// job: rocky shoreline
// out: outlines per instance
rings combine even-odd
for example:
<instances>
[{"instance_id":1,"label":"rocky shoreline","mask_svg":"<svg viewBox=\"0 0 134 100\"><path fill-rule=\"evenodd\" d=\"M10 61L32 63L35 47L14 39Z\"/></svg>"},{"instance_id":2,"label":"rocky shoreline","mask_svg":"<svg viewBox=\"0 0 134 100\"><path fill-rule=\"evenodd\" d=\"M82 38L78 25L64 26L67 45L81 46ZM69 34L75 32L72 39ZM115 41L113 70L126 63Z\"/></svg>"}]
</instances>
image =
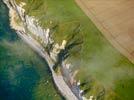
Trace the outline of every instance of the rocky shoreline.
<instances>
[{"instance_id":1,"label":"rocky shoreline","mask_svg":"<svg viewBox=\"0 0 134 100\"><path fill-rule=\"evenodd\" d=\"M47 46L48 42L53 42L51 38L49 37L49 29L45 30L43 29L39 26L34 24L33 22L33 18L29 16L24 14L24 10L21 8L23 5L23 4L19 6L16 4L14 0L3 0L6 5L8 6L9 10L11 27L16 30L17 33L20 38L24 41L33 49L41 56L46 60L48 64L51 71L54 82L56 86L62 95L68 100L83 100L81 95L79 87L75 84L75 85L68 86L68 85L65 80L66 79L71 79L66 77L65 77L61 74L62 75L58 75L54 70L53 67L55 64L54 60L40 44L40 43L31 36L28 33L27 35L27 30L31 32L32 33L39 33L43 36L44 33L47 33L48 35L45 35L43 39ZM15 23L14 20L15 14L17 14L20 18L22 22L21 22L20 26ZM65 66L64 63L62 63L63 67ZM56 54L53 56L55 57L58 55ZM63 44L62 46L60 47L64 48ZM71 77L70 74L69 76ZM66 43L62 43L64 44Z\"/></svg>"}]
</instances>

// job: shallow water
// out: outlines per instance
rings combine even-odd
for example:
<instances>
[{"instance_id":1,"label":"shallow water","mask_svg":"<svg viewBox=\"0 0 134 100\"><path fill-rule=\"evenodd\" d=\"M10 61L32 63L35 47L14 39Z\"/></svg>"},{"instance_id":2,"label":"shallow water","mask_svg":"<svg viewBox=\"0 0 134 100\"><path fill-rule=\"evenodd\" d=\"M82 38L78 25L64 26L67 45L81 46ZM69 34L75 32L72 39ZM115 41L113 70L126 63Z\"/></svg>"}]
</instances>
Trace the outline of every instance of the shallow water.
<instances>
[{"instance_id":1,"label":"shallow water","mask_svg":"<svg viewBox=\"0 0 134 100\"><path fill-rule=\"evenodd\" d=\"M15 31L10 28L9 23L8 9L7 8L2 2L2 0L0 0L0 100L60 100L62 99L60 95L57 92L52 81L51 73L50 72L45 60L40 57L30 48L16 35Z\"/></svg>"}]
</instances>

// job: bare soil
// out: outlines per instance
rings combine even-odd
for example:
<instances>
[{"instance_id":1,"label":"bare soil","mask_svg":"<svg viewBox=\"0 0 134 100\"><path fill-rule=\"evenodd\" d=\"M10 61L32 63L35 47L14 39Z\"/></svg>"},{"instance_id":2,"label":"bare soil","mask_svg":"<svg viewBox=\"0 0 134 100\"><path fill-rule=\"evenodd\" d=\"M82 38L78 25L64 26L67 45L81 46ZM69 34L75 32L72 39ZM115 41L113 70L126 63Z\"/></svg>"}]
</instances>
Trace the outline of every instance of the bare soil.
<instances>
[{"instance_id":1,"label":"bare soil","mask_svg":"<svg viewBox=\"0 0 134 100\"><path fill-rule=\"evenodd\" d=\"M113 46L117 49L132 62L134 63L134 0L75 0L76 2L80 7L86 14L94 23L99 29L102 33L110 42Z\"/></svg>"}]
</instances>

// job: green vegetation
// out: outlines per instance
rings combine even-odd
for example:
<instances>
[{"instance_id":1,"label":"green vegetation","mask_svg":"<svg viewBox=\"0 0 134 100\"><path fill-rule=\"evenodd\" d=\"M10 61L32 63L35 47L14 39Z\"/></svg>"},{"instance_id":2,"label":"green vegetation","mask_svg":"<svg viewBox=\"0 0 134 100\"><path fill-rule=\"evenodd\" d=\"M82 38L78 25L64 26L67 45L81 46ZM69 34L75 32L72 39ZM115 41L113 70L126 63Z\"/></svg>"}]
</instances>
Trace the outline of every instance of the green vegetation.
<instances>
[{"instance_id":1,"label":"green vegetation","mask_svg":"<svg viewBox=\"0 0 134 100\"><path fill-rule=\"evenodd\" d=\"M134 80L133 76L134 74L134 64L131 63L128 59L123 56L113 47L111 45L104 37L91 21L80 9L77 5L76 5L74 0L16 0L17 2L21 1L26 2L27 5L24 7L26 11L26 15L27 14L31 16L35 16L39 21L39 23L43 28L49 27L54 30L52 32L55 41L61 43L61 40L66 39L69 35L74 34L74 28L75 30L78 25L80 25L80 34L82 34L77 37L82 38L83 42L82 46L79 47L75 47L71 52L71 56L67 59L74 65L73 69L80 69L80 70L76 77L79 81L79 78L83 84L84 83L86 79L86 84L80 88L85 89L91 88L86 94L87 98L91 95L99 95L100 91L104 89L105 87L105 96L106 100L132 100L134 99L134 95L131 94L134 93ZM92 85L88 85L90 84L93 79Z\"/></svg>"}]
</instances>

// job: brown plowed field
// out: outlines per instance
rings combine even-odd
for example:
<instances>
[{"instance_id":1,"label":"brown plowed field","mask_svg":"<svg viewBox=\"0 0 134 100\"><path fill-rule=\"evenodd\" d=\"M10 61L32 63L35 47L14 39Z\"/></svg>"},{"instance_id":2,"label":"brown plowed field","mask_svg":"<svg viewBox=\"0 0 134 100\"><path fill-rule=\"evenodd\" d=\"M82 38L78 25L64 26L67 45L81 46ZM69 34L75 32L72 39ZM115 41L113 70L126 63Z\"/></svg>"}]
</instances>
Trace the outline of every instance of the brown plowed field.
<instances>
[{"instance_id":1,"label":"brown plowed field","mask_svg":"<svg viewBox=\"0 0 134 100\"><path fill-rule=\"evenodd\" d=\"M113 46L117 49L131 61L134 62L134 0L75 0L80 7L94 23L100 30L104 36L108 39Z\"/></svg>"}]
</instances>

